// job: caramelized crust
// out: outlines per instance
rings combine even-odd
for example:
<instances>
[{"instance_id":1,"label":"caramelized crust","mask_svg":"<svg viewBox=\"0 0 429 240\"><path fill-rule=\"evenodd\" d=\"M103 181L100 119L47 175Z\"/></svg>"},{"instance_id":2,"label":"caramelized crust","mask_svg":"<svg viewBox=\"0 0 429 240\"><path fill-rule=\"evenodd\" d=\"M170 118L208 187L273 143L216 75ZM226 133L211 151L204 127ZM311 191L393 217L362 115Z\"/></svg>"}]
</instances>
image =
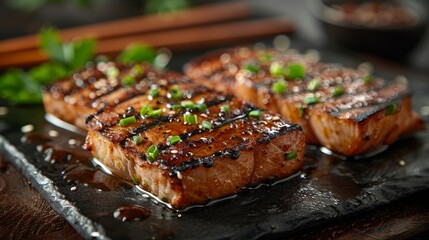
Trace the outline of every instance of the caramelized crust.
<instances>
[{"instance_id":1,"label":"caramelized crust","mask_svg":"<svg viewBox=\"0 0 429 240\"><path fill-rule=\"evenodd\" d=\"M100 66L83 71L71 79L61 81L52 86L45 94L45 104L52 104L57 106L46 106L46 110L60 118L80 126L85 122L88 132L86 147L97 159L111 170L113 174L139 184L143 188L179 209L196 204L203 204L211 200L234 194L249 184L256 184L267 180L284 178L298 172L302 165L305 146L305 138L300 126L286 121L276 115L240 100L228 94L223 94L194 83L185 77L171 73L157 72L142 64L145 72L137 75L131 84L125 84L120 80L129 74L136 66L119 66L105 63L108 69L100 70ZM147 155L150 146L156 146L159 154L153 159ZM146 114L140 110L149 108L160 113L154 116ZM118 70L118 76L108 77L109 68ZM171 144L169 139L173 136L181 137L179 142ZM186 116L195 116L196 123L185 121ZM124 125L122 120L130 117L134 120ZM173 97L173 91L180 91L180 96ZM81 76L84 84L80 84L76 76ZM153 89L157 90L157 95L151 95ZM89 112L89 116L81 116Z\"/></svg>"},{"instance_id":2,"label":"caramelized crust","mask_svg":"<svg viewBox=\"0 0 429 240\"><path fill-rule=\"evenodd\" d=\"M335 152L348 157L367 153L375 150L396 140L399 135L423 129L425 128L423 121L411 109L411 90L406 86L394 83L388 83L383 79L368 75L366 72L342 67L336 64L319 63L292 50L281 52L272 49L258 50L247 48L236 48L210 53L192 62L185 66L185 71L188 76L199 83L226 93L231 93L244 100L255 104L260 107L279 113L284 117L303 126L307 143L324 146ZM289 78L287 74L275 76L272 68L275 63L285 68L293 64L302 66L305 71L303 76ZM275 92L272 86L282 81L286 84L286 92ZM254 69L247 69L249 64ZM393 109L392 113L385 109ZM312 86L317 81L317 87Z\"/></svg>"}]
</instances>

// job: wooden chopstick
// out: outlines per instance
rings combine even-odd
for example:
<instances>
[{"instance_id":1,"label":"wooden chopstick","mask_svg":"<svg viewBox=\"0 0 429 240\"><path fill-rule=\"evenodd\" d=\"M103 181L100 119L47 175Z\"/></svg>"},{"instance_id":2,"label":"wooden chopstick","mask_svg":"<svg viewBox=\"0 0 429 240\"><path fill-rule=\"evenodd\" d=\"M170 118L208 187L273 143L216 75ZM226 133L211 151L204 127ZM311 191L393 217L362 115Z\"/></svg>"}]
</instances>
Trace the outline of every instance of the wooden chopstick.
<instances>
[{"instance_id":1,"label":"wooden chopstick","mask_svg":"<svg viewBox=\"0 0 429 240\"><path fill-rule=\"evenodd\" d=\"M130 35L175 29L213 23L239 19L251 16L251 7L247 1L232 2L206 5L172 13L160 15L149 15L108 22L77 27L61 30L60 34L63 40L69 41L77 37L83 38L90 37L100 40ZM0 54L39 48L37 35L33 35L0 41Z\"/></svg>"},{"instance_id":2,"label":"wooden chopstick","mask_svg":"<svg viewBox=\"0 0 429 240\"><path fill-rule=\"evenodd\" d=\"M268 19L244 20L235 22L185 28L181 29L150 33L106 39L97 42L96 54L106 54L113 55L121 51L130 44L135 43L144 43L156 48L162 47L166 47L172 50L186 50L206 47L223 46L227 44L249 42L256 39L272 36L283 33L289 33L294 31L294 26L288 19L270 18ZM0 68L15 67L24 67L34 65L48 60L47 56L41 51L37 49L30 49L32 50L1 54L0 57Z\"/></svg>"}]
</instances>

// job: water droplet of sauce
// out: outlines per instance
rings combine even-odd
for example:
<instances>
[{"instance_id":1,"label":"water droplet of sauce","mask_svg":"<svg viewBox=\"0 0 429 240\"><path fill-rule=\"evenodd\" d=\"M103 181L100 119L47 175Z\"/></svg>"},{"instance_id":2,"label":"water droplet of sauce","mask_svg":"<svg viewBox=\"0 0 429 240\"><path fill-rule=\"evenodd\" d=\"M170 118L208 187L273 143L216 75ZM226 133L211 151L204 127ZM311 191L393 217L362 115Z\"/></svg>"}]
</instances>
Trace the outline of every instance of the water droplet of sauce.
<instances>
[{"instance_id":1,"label":"water droplet of sauce","mask_svg":"<svg viewBox=\"0 0 429 240\"><path fill-rule=\"evenodd\" d=\"M136 205L128 205L126 206L122 206L118 208L114 211L113 216L114 218L123 222L128 221L141 221L149 217L150 217L151 213L150 211L143 207Z\"/></svg>"}]
</instances>

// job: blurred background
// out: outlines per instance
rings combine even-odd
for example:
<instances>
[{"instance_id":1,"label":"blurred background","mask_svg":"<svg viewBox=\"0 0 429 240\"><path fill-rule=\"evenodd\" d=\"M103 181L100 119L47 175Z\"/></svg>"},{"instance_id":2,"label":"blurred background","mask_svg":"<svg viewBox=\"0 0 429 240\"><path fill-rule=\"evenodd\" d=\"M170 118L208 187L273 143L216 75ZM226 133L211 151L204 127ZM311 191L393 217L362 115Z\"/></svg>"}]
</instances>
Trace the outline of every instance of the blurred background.
<instances>
[{"instance_id":1,"label":"blurred background","mask_svg":"<svg viewBox=\"0 0 429 240\"><path fill-rule=\"evenodd\" d=\"M112 0L1 0L0 5L0 40L37 33L44 26L54 26L59 29L121 19L149 14L157 14L191 8L212 3L226 2L228 1L200 0ZM322 12L320 5L327 2L340 2L342 1L296 0L252 0L247 2L251 5L253 17L268 16L275 16L286 17L293 22L295 29L292 39L296 42L303 42L312 48L327 48L343 50L355 48L345 47L335 37L341 35L341 32L335 32L334 37L328 37L326 30L323 26L318 14ZM429 31L424 31L421 39L413 44L411 50L399 57L386 57L390 60L405 62L411 67L424 72L429 72ZM424 30L428 28L426 17L429 7L429 1L413 1L398 1L401 2L417 2L417 8L422 11ZM380 38L378 43L380 47L390 42ZM368 53L373 54L374 50L364 51L357 49L359 53ZM394 36L390 41L404 41ZM362 35L351 37L359 41ZM411 34L406 32L397 36L407 36ZM362 2L357 0L349 1L356 4ZM380 55L375 51L375 56ZM402 45L408 44L405 41Z\"/></svg>"}]
</instances>

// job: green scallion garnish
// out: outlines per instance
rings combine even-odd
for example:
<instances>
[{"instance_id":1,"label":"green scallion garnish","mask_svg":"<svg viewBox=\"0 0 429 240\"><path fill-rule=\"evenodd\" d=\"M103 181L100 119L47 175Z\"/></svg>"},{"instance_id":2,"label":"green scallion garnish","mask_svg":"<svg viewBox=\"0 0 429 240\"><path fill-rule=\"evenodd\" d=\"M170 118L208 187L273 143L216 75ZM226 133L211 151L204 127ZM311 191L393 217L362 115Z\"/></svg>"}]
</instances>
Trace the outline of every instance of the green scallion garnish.
<instances>
[{"instance_id":1,"label":"green scallion garnish","mask_svg":"<svg viewBox=\"0 0 429 240\"><path fill-rule=\"evenodd\" d=\"M152 97L158 97L160 94L160 92L158 88L152 88L151 90L150 88L149 95Z\"/></svg>"},{"instance_id":2,"label":"green scallion garnish","mask_svg":"<svg viewBox=\"0 0 429 240\"><path fill-rule=\"evenodd\" d=\"M343 87L339 86L335 86L333 90L332 91L332 95L333 97L337 97L341 96L344 92L344 91Z\"/></svg>"},{"instance_id":3,"label":"green scallion garnish","mask_svg":"<svg viewBox=\"0 0 429 240\"><path fill-rule=\"evenodd\" d=\"M298 106L297 104L297 108L299 116L300 117L302 117L304 115L304 111L305 109L303 104L299 104Z\"/></svg>"},{"instance_id":4,"label":"green scallion garnish","mask_svg":"<svg viewBox=\"0 0 429 240\"><path fill-rule=\"evenodd\" d=\"M183 100L180 105L185 108L190 109L194 109L195 107L195 103L193 101L189 100Z\"/></svg>"},{"instance_id":5,"label":"green scallion garnish","mask_svg":"<svg viewBox=\"0 0 429 240\"><path fill-rule=\"evenodd\" d=\"M131 70L131 72L135 75L139 75L143 73L144 71L141 65L139 64L137 64L133 66Z\"/></svg>"},{"instance_id":6,"label":"green scallion garnish","mask_svg":"<svg viewBox=\"0 0 429 240\"><path fill-rule=\"evenodd\" d=\"M132 116L124 118L119 121L120 126L124 127L134 123L136 122L136 118L135 116Z\"/></svg>"},{"instance_id":7,"label":"green scallion garnish","mask_svg":"<svg viewBox=\"0 0 429 240\"><path fill-rule=\"evenodd\" d=\"M198 120L197 115L187 114L189 115L184 115L184 123L187 124L197 124L198 122Z\"/></svg>"},{"instance_id":8,"label":"green scallion garnish","mask_svg":"<svg viewBox=\"0 0 429 240\"><path fill-rule=\"evenodd\" d=\"M156 160L159 155L159 151L157 146L155 145L151 145L147 150L145 154L148 161L152 163Z\"/></svg>"},{"instance_id":9,"label":"green scallion garnish","mask_svg":"<svg viewBox=\"0 0 429 240\"><path fill-rule=\"evenodd\" d=\"M153 110L151 106L147 105L145 105L145 106L141 108L140 113L141 116L143 117L147 117L152 114Z\"/></svg>"},{"instance_id":10,"label":"green scallion garnish","mask_svg":"<svg viewBox=\"0 0 429 240\"><path fill-rule=\"evenodd\" d=\"M107 77L111 78L115 78L119 76L119 72L120 73L118 68L114 67L109 67L111 68L108 68L106 73Z\"/></svg>"},{"instance_id":11,"label":"green scallion garnish","mask_svg":"<svg viewBox=\"0 0 429 240\"><path fill-rule=\"evenodd\" d=\"M139 180L138 180L137 176L133 175L132 178L134 184L139 184Z\"/></svg>"},{"instance_id":12,"label":"green scallion garnish","mask_svg":"<svg viewBox=\"0 0 429 240\"><path fill-rule=\"evenodd\" d=\"M262 114L262 112L258 109L256 110L254 110L250 111L248 115L253 118L260 118Z\"/></svg>"},{"instance_id":13,"label":"green scallion garnish","mask_svg":"<svg viewBox=\"0 0 429 240\"><path fill-rule=\"evenodd\" d=\"M207 108L206 104L202 103L200 104L196 104L196 108L201 112L205 112L207 109Z\"/></svg>"},{"instance_id":14,"label":"green scallion garnish","mask_svg":"<svg viewBox=\"0 0 429 240\"><path fill-rule=\"evenodd\" d=\"M133 142L137 145L141 143L143 139L141 136L135 135L137 136L133 136Z\"/></svg>"},{"instance_id":15,"label":"green scallion garnish","mask_svg":"<svg viewBox=\"0 0 429 240\"><path fill-rule=\"evenodd\" d=\"M157 118L161 116L162 110L160 109L155 109L157 110L153 110L152 113L147 117Z\"/></svg>"},{"instance_id":16,"label":"green scallion garnish","mask_svg":"<svg viewBox=\"0 0 429 240\"><path fill-rule=\"evenodd\" d=\"M387 105L384 110L384 112L385 116L388 116L394 114L397 110L397 105L394 103Z\"/></svg>"},{"instance_id":17,"label":"green scallion garnish","mask_svg":"<svg viewBox=\"0 0 429 240\"><path fill-rule=\"evenodd\" d=\"M140 113L141 116L144 117L151 117L156 118L160 116L162 112L162 109L159 109L153 110L151 106L147 105L145 105L145 106L141 108Z\"/></svg>"},{"instance_id":18,"label":"green scallion garnish","mask_svg":"<svg viewBox=\"0 0 429 240\"><path fill-rule=\"evenodd\" d=\"M285 75L286 75L288 79L301 79L305 77L305 66L301 64L292 64L288 65L285 71Z\"/></svg>"},{"instance_id":19,"label":"green scallion garnish","mask_svg":"<svg viewBox=\"0 0 429 240\"><path fill-rule=\"evenodd\" d=\"M230 106L228 105L222 105L221 108L221 112L222 112L226 113L230 111Z\"/></svg>"},{"instance_id":20,"label":"green scallion garnish","mask_svg":"<svg viewBox=\"0 0 429 240\"><path fill-rule=\"evenodd\" d=\"M203 129L211 129L213 126L211 122L207 121L203 121L202 124Z\"/></svg>"},{"instance_id":21,"label":"green scallion garnish","mask_svg":"<svg viewBox=\"0 0 429 240\"><path fill-rule=\"evenodd\" d=\"M313 105L319 103L320 103L320 99L317 97L312 95L310 96L305 97L303 101L304 101L305 104L309 105Z\"/></svg>"},{"instance_id":22,"label":"green scallion garnish","mask_svg":"<svg viewBox=\"0 0 429 240\"><path fill-rule=\"evenodd\" d=\"M267 52L263 52L260 57L260 61L263 63L266 63L271 61L273 57L271 53Z\"/></svg>"},{"instance_id":23,"label":"green scallion garnish","mask_svg":"<svg viewBox=\"0 0 429 240\"><path fill-rule=\"evenodd\" d=\"M307 88L310 91L316 91L321 85L321 80L319 78L315 78L313 79L308 83Z\"/></svg>"},{"instance_id":24,"label":"green scallion garnish","mask_svg":"<svg viewBox=\"0 0 429 240\"><path fill-rule=\"evenodd\" d=\"M244 65L244 69L251 73L256 74L259 72L259 68L256 64L252 63L248 63Z\"/></svg>"},{"instance_id":25,"label":"green scallion garnish","mask_svg":"<svg viewBox=\"0 0 429 240\"><path fill-rule=\"evenodd\" d=\"M131 85L135 83L135 79L131 76L130 75L126 75L122 80L122 84L125 86L127 86Z\"/></svg>"},{"instance_id":26,"label":"green scallion garnish","mask_svg":"<svg viewBox=\"0 0 429 240\"><path fill-rule=\"evenodd\" d=\"M272 91L278 94L283 94L286 90L287 88L286 81L282 80L279 80L275 82L272 86Z\"/></svg>"},{"instance_id":27,"label":"green scallion garnish","mask_svg":"<svg viewBox=\"0 0 429 240\"><path fill-rule=\"evenodd\" d=\"M371 75L367 75L363 77L363 80L365 84L371 84L373 80L373 77Z\"/></svg>"},{"instance_id":28,"label":"green scallion garnish","mask_svg":"<svg viewBox=\"0 0 429 240\"><path fill-rule=\"evenodd\" d=\"M288 152L290 153L285 153L284 155L287 160L291 160L296 158L297 157L297 153L295 152Z\"/></svg>"},{"instance_id":29,"label":"green scallion garnish","mask_svg":"<svg viewBox=\"0 0 429 240\"><path fill-rule=\"evenodd\" d=\"M181 140L180 136L169 136L167 139L167 145L173 145L180 142Z\"/></svg>"},{"instance_id":30,"label":"green scallion garnish","mask_svg":"<svg viewBox=\"0 0 429 240\"><path fill-rule=\"evenodd\" d=\"M280 77L284 76L285 71L284 67L281 63L277 62L272 62L270 66L270 74L274 77Z\"/></svg>"},{"instance_id":31,"label":"green scallion garnish","mask_svg":"<svg viewBox=\"0 0 429 240\"><path fill-rule=\"evenodd\" d=\"M174 87L173 85L169 92L167 96L170 99L177 101L182 99L182 94L183 96L182 90L178 87L180 86L175 85Z\"/></svg>"},{"instance_id":32,"label":"green scallion garnish","mask_svg":"<svg viewBox=\"0 0 429 240\"><path fill-rule=\"evenodd\" d=\"M171 106L172 109L177 110L182 108L183 107L179 104L175 104Z\"/></svg>"}]
</instances>

